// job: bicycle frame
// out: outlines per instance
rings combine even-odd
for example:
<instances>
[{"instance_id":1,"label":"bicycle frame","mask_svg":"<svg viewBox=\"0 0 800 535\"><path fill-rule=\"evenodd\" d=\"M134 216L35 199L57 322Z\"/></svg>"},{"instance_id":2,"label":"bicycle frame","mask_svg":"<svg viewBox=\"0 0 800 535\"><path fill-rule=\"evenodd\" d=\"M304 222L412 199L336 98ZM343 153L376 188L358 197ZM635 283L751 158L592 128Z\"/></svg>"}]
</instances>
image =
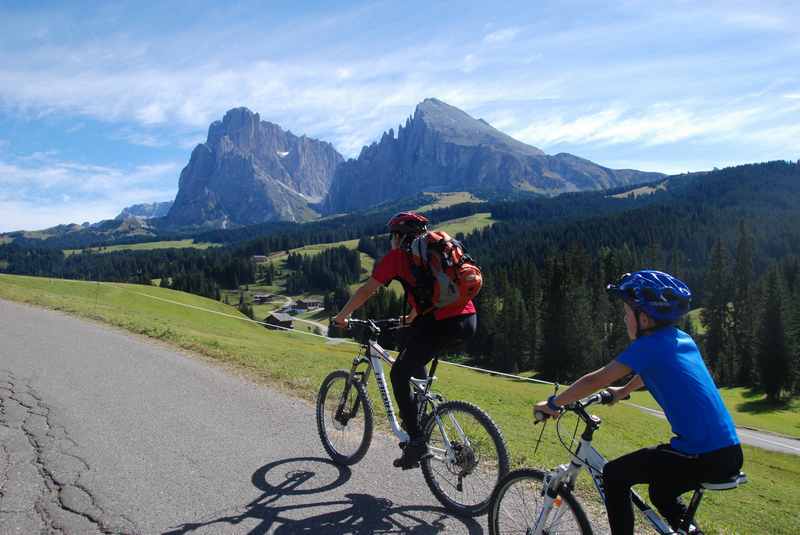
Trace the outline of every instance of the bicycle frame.
<instances>
[{"instance_id":1,"label":"bicycle frame","mask_svg":"<svg viewBox=\"0 0 800 535\"><path fill-rule=\"evenodd\" d=\"M409 441L409 436L401 427L397 418L389 391L387 386L387 382L383 367L383 361L393 365L394 361L387 351L374 340L369 340L366 346L365 355L360 355L353 360L350 376L351 380L357 380L366 386L370 370L374 373L378 389L383 403L393 432L400 442L405 442ZM410 378L415 394L422 394L427 403L431 403L435 409L439 401L438 397L429 393L431 384L435 378L433 374L436 367L436 361L432 366L430 376L426 379ZM347 392L352 384L347 384L343 401L347 398ZM358 367L366 363L366 370L358 371Z\"/></svg>"},{"instance_id":2,"label":"bicycle frame","mask_svg":"<svg viewBox=\"0 0 800 535\"><path fill-rule=\"evenodd\" d=\"M589 474L600 496L605 504L605 493L603 481L603 468L607 462L604 456L592 446L593 433L599 429L601 422L600 418L593 415L589 416L581 406L576 412L586 422L586 427L582 435L577 449L570 463L561 465L546 473L545 478L546 489L543 506L532 531L533 534L541 534L557 499L559 489L563 484L573 491L580 470L585 468ZM634 506L638 509L660 535L667 535L675 533L656 511L647 504L635 491L631 488L631 499Z\"/></svg>"}]
</instances>

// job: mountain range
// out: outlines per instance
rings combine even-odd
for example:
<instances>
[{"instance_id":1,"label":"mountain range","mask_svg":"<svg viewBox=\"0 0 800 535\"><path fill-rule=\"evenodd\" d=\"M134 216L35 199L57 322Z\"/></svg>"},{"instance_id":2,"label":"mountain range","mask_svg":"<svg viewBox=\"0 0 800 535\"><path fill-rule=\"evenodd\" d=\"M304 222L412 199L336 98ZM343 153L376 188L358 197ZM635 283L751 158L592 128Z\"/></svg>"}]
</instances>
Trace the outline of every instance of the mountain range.
<instances>
[{"instance_id":1,"label":"mountain range","mask_svg":"<svg viewBox=\"0 0 800 535\"><path fill-rule=\"evenodd\" d=\"M421 102L395 136L393 128L384 133L379 141L364 147L358 157L346 161L329 143L304 136L298 137L245 108L231 109L222 120L210 124L207 140L195 148L188 164L181 173L178 194L164 221L166 228L183 229L192 227L225 228L279 220L299 222L330 214L356 210L430 191L514 192L525 191L549 195L575 191L606 189L656 180L665 175L633 170L613 170L574 155L562 153L551 156L496 129L489 124L439 100L431 98Z\"/></svg>"}]
</instances>

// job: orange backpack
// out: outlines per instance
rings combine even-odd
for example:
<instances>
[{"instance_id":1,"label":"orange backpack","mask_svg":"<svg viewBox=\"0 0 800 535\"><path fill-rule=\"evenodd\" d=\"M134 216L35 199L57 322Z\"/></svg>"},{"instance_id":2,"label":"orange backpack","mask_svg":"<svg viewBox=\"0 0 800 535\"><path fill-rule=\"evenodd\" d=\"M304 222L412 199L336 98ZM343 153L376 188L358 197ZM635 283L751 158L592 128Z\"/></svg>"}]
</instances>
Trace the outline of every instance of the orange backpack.
<instances>
[{"instance_id":1,"label":"orange backpack","mask_svg":"<svg viewBox=\"0 0 800 535\"><path fill-rule=\"evenodd\" d=\"M429 231L415 238L410 244L409 251L411 255L412 273L417 283L412 292L415 300L423 311L421 314L446 307L463 307L478 294L482 286L482 274L480 268L464 250L462 244L443 231Z\"/></svg>"}]
</instances>

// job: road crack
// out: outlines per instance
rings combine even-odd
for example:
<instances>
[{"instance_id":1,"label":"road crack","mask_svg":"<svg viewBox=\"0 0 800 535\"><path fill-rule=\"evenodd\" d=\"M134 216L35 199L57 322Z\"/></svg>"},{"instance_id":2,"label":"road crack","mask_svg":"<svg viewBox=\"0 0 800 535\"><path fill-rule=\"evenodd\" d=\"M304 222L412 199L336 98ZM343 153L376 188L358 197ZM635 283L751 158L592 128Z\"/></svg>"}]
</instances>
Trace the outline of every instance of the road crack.
<instances>
[{"instance_id":1,"label":"road crack","mask_svg":"<svg viewBox=\"0 0 800 535\"><path fill-rule=\"evenodd\" d=\"M79 483L80 476L92 469L87 461L71 450L78 449L78 444L72 439L64 426L57 423L52 410L30 384L19 380L10 372L0 370L0 425L9 431L9 436L16 439L14 456L7 443L3 442L3 468L0 483L0 513L28 514L35 511L46 530L56 533L70 532L129 533L138 532L133 522L123 516L109 514L100 505L90 489ZM5 509L5 500L11 493L9 486L13 466L21 472L25 470L23 464L33 467L38 477L38 482L31 482L28 478L17 482L16 506ZM20 502L29 502L30 510L20 510ZM37 497L32 496L34 488L41 489ZM30 449L21 449L21 444L26 441Z\"/></svg>"}]
</instances>

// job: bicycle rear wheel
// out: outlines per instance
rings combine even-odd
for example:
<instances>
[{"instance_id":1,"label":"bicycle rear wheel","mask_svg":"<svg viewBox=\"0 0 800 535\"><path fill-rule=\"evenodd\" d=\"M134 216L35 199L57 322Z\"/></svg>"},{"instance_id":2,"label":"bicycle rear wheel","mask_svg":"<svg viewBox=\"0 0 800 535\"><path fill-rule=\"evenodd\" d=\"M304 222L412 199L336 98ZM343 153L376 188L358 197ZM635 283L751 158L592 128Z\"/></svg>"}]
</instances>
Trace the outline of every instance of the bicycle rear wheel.
<instances>
[{"instance_id":1,"label":"bicycle rear wheel","mask_svg":"<svg viewBox=\"0 0 800 535\"><path fill-rule=\"evenodd\" d=\"M461 401L449 401L438 406L435 413L428 416L423 429L433 456L422 461L421 466L426 482L434 496L449 510L457 514L475 516L485 514L489 506L492 492L499 480L508 472L509 466L507 449L500 430L487 414L475 405Z\"/></svg>"},{"instance_id":2,"label":"bicycle rear wheel","mask_svg":"<svg viewBox=\"0 0 800 535\"><path fill-rule=\"evenodd\" d=\"M337 370L328 375L321 385L316 404L316 416L318 431L323 446L333 461L340 465L353 465L364 457L370 445L373 432L373 408L362 383L353 382L348 390L346 400L344 397L350 373L344 370Z\"/></svg>"},{"instance_id":3,"label":"bicycle rear wheel","mask_svg":"<svg viewBox=\"0 0 800 535\"><path fill-rule=\"evenodd\" d=\"M525 468L511 472L501 480L494 493L489 511L489 535L529 534L541 513L544 497L544 473L538 470ZM547 535L562 534L573 534L592 535L592 528L581 505L567 488L562 487L546 519L542 533Z\"/></svg>"}]
</instances>

